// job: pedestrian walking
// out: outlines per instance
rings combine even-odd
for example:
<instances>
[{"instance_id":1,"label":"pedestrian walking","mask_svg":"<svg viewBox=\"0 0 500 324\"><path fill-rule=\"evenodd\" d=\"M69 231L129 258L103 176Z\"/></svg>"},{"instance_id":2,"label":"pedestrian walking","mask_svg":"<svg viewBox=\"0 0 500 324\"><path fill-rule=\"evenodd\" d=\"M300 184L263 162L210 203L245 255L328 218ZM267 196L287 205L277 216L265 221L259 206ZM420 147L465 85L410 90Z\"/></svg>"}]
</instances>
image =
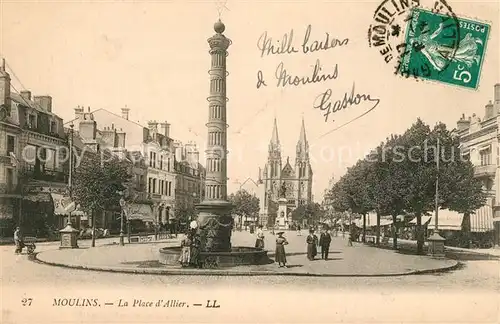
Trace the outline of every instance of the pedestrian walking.
<instances>
[{"instance_id":1,"label":"pedestrian walking","mask_svg":"<svg viewBox=\"0 0 500 324\"><path fill-rule=\"evenodd\" d=\"M181 254L179 260L179 261L184 268L190 264L191 251L191 247L192 243L191 235L188 233L185 238L181 241Z\"/></svg>"},{"instance_id":2,"label":"pedestrian walking","mask_svg":"<svg viewBox=\"0 0 500 324\"><path fill-rule=\"evenodd\" d=\"M301 227L299 223L297 226L297 235L300 236L301 236Z\"/></svg>"},{"instance_id":3,"label":"pedestrian walking","mask_svg":"<svg viewBox=\"0 0 500 324\"><path fill-rule=\"evenodd\" d=\"M201 248L201 241L200 237L197 233L193 233L192 236L191 246L190 253L190 262L193 267L198 268L202 268L201 255L200 256Z\"/></svg>"},{"instance_id":4,"label":"pedestrian walking","mask_svg":"<svg viewBox=\"0 0 500 324\"><path fill-rule=\"evenodd\" d=\"M20 229L20 227L16 227L16 229L14 233L14 240L16 248L15 250L15 254L19 254L21 253L24 246L23 241L22 235Z\"/></svg>"},{"instance_id":5,"label":"pedestrian walking","mask_svg":"<svg viewBox=\"0 0 500 324\"><path fill-rule=\"evenodd\" d=\"M259 224L256 233L256 238L255 247L259 249L264 249L264 239L263 226Z\"/></svg>"},{"instance_id":6,"label":"pedestrian walking","mask_svg":"<svg viewBox=\"0 0 500 324\"><path fill-rule=\"evenodd\" d=\"M307 258L312 261L315 257L317 254L317 244L318 242L317 237L314 233L314 229L312 227L309 231L309 234L306 239L307 247Z\"/></svg>"},{"instance_id":7,"label":"pedestrian walking","mask_svg":"<svg viewBox=\"0 0 500 324\"><path fill-rule=\"evenodd\" d=\"M276 262L277 262L280 268L281 267L286 267L286 255L284 245L285 245L289 244L285 237L283 237L284 232L282 231L275 234L279 236L276 239L275 261Z\"/></svg>"},{"instance_id":8,"label":"pedestrian walking","mask_svg":"<svg viewBox=\"0 0 500 324\"><path fill-rule=\"evenodd\" d=\"M348 245L349 246L353 246L353 243L352 243L355 239L356 232L355 228L355 224L353 223L351 223L349 227Z\"/></svg>"},{"instance_id":9,"label":"pedestrian walking","mask_svg":"<svg viewBox=\"0 0 500 324\"><path fill-rule=\"evenodd\" d=\"M321 247L321 255L323 260L327 260L328 259L329 249L331 242L332 239L330 233L325 229L321 234L320 236L319 243Z\"/></svg>"}]
</instances>

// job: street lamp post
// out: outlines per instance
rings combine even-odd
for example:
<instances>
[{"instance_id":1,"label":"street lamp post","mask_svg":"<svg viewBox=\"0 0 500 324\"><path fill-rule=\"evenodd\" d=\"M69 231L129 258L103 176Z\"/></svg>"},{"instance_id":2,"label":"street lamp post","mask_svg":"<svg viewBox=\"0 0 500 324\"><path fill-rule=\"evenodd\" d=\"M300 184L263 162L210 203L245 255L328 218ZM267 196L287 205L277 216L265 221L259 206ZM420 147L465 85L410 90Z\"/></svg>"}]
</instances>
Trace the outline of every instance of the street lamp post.
<instances>
[{"instance_id":1,"label":"street lamp post","mask_svg":"<svg viewBox=\"0 0 500 324\"><path fill-rule=\"evenodd\" d=\"M123 246L124 246L124 211L125 205L126 203L124 198L123 197L123 193L120 193L122 196L119 201L119 202L121 209L120 214L121 212L120 223L120 245Z\"/></svg>"},{"instance_id":2,"label":"street lamp post","mask_svg":"<svg viewBox=\"0 0 500 324\"><path fill-rule=\"evenodd\" d=\"M429 251L431 256L439 258L444 257L445 253L444 249L444 245L445 239L439 235L438 219L439 205L439 161L441 156L440 151L440 143L438 137L437 141L436 168L437 171L435 185L435 219L434 230L432 236L428 238L429 244Z\"/></svg>"}]
</instances>

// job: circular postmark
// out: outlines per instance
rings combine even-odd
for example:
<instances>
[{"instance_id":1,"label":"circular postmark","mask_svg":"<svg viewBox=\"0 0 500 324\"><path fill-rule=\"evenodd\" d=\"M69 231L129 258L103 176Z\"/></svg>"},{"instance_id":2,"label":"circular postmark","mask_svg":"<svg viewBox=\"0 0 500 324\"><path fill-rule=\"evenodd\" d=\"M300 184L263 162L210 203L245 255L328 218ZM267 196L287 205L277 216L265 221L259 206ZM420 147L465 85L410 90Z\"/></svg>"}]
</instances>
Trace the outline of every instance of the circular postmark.
<instances>
[{"instance_id":1,"label":"circular postmark","mask_svg":"<svg viewBox=\"0 0 500 324\"><path fill-rule=\"evenodd\" d=\"M439 80L440 74L444 72L453 60L460 44L460 22L445 0L432 1L428 0L385 0L376 8L373 18L373 22L370 26L368 32L369 46L378 50L384 61L393 67L394 74L409 77Z\"/></svg>"}]
</instances>

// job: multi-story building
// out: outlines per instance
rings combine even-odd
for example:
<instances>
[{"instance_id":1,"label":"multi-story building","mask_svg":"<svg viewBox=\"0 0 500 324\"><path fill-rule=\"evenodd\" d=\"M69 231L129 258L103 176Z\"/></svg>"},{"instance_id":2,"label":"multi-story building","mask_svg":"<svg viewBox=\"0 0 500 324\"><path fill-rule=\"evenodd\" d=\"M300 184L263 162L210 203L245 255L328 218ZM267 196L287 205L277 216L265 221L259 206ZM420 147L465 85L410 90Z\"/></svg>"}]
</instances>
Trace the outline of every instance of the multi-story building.
<instances>
[{"instance_id":1,"label":"multi-story building","mask_svg":"<svg viewBox=\"0 0 500 324\"><path fill-rule=\"evenodd\" d=\"M204 192L205 168L199 163L199 150L194 142L189 142L184 145L179 141L174 142L175 150L175 164L174 168L176 173L176 185L175 196L176 204L179 204L178 211L183 210L190 210L194 211L194 208L189 208L187 206L194 207L194 204L200 203L205 195ZM190 217L191 215L181 215Z\"/></svg>"},{"instance_id":2,"label":"multi-story building","mask_svg":"<svg viewBox=\"0 0 500 324\"><path fill-rule=\"evenodd\" d=\"M457 123L456 133L460 139L461 152L466 157L468 157L475 167L475 176L482 180L484 189L488 195L487 205L479 209L475 214L471 215L471 231L475 240L492 240L496 245L500 245L500 170L499 153L500 147L499 143L500 135L499 131L500 117L500 84L494 85L494 102L489 101L485 107L483 119L474 114L470 118L463 115ZM460 229L460 223L457 228Z\"/></svg>"},{"instance_id":3,"label":"multi-story building","mask_svg":"<svg viewBox=\"0 0 500 324\"><path fill-rule=\"evenodd\" d=\"M139 170L140 163L146 163L146 174L137 174L138 180L144 187L146 194L145 198L150 199L153 203L153 215L154 223L159 225L167 223L168 219L173 217L175 183L173 139L170 138L170 124L161 122L159 131L157 121L150 121L147 128L129 119L130 108L122 108L121 116L104 109L98 109L91 112L90 107L86 113L82 107L76 107L75 112L75 119L67 123L74 123L78 132L86 138L90 135L94 136L96 125L84 123L85 129L81 129L82 124L75 122L83 119L90 114L95 122L101 129L99 133L105 147L117 153L121 150L126 150L129 159L136 163L135 170ZM134 208L141 211L145 221L149 221L145 214L146 208ZM96 145L91 142L86 145ZM92 126L92 130L86 129Z\"/></svg>"},{"instance_id":4,"label":"multi-story building","mask_svg":"<svg viewBox=\"0 0 500 324\"><path fill-rule=\"evenodd\" d=\"M18 93L11 91L10 77L5 68L4 60L0 70L0 192L0 213L2 218L14 219L16 223L21 224L26 233L41 235L45 233L31 233L42 229L39 225L43 222L57 229L61 222L57 214L58 210L54 203L53 196L67 195L67 174L66 159L67 138L64 131L62 119L52 112L52 98L48 96L32 96L30 91L22 91Z\"/></svg>"},{"instance_id":5,"label":"multi-story building","mask_svg":"<svg viewBox=\"0 0 500 324\"><path fill-rule=\"evenodd\" d=\"M176 168L183 171L176 171L175 162L176 147L170 133L170 124L166 122L149 121L147 128L130 119L130 108L122 108L120 116L105 109L89 110L84 113L84 108L79 106L75 110L75 119L66 124L75 123L75 130L79 131L79 125L74 121L82 119L84 115L90 113L99 126L104 137L109 138L117 137L117 142L126 137L125 149L129 154L130 159L143 159L147 167L145 178L145 188L149 199L153 201L153 211L156 223L165 224L175 217L174 210L175 203L179 197L176 190L176 174L192 174L188 167ZM187 187L186 191L191 196L200 192L194 187ZM185 158L182 163L186 162L192 166ZM189 151L189 148L184 148L184 151ZM190 158L195 154L189 153Z\"/></svg>"},{"instance_id":6,"label":"multi-story building","mask_svg":"<svg viewBox=\"0 0 500 324\"><path fill-rule=\"evenodd\" d=\"M127 184L127 188L123 194L127 201L125 208L125 212L127 219L132 220L138 219L147 223L154 224L155 220L151 206L153 202L148 195L146 183L148 167L141 151L129 151L126 147L126 133L116 129L113 125L109 127L108 126L98 129L98 125L92 113L84 113L76 121L78 125L78 131L74 132L73 137L73 144L76 155L77 164L82 163L83 159L95 154L102 154L103 159L116 158L127 164L131 178ZM96 215L96 227L108 228L112 231L119 231L120 221L119 219L121 210L118 206L109 206L106 210ZM81 225L84 227L92 225L92 220L85 216L81 220Z\"/></svg>"},{"instance_id":7,"label":"multi-story building","mask_svg":"<svg viewBox=\"0 0 500 324\"><path fill-rule=\"evenodd\" d=\"M270 201L276 202L280 197L280 191L283 185L286 187L286 196L288 208L292 210L301 205L307 204L312 201L312 188L313 174L309 157L309 147L306 135L304 120L302 121L299 138L296 147L296 155L294 167L291 164L288 157L283 167L281 145L279 140L277 123L275 118L268 153L268 160L263 169L259 169L259 182L263 186L260 191L259 197L262 201L260 206L264 209L259 213L262 220L258 221L262 224L267 224L268 210Z\"/></svg>"}]
</instances>

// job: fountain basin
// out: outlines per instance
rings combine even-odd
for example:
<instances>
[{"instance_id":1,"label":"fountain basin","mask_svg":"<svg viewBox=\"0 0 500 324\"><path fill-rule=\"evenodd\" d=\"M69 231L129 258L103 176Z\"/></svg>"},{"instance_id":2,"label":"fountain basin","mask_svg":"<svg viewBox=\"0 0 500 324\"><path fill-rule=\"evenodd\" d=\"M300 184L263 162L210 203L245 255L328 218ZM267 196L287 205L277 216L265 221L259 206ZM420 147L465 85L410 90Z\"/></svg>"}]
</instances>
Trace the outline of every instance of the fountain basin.
<instances>
[{"instance_id":1,"label":"fountain basin","mask_svg":"<svg viewBox=\"0 0 500 324\"><path fill-rule=\"evenodd\" d=\"M268 264L273 262L267 255L267 251L251 247L232 247L231 251L227 252L201 252L200 255L203 266L203 268L211 268L230 267L242 265L259 265ZM181 253L181 247L165 247L160 249L159 250L159 262L162 264L171 266L175 265L179 265L179 260Z\"/></svg>"}]
</instances>

